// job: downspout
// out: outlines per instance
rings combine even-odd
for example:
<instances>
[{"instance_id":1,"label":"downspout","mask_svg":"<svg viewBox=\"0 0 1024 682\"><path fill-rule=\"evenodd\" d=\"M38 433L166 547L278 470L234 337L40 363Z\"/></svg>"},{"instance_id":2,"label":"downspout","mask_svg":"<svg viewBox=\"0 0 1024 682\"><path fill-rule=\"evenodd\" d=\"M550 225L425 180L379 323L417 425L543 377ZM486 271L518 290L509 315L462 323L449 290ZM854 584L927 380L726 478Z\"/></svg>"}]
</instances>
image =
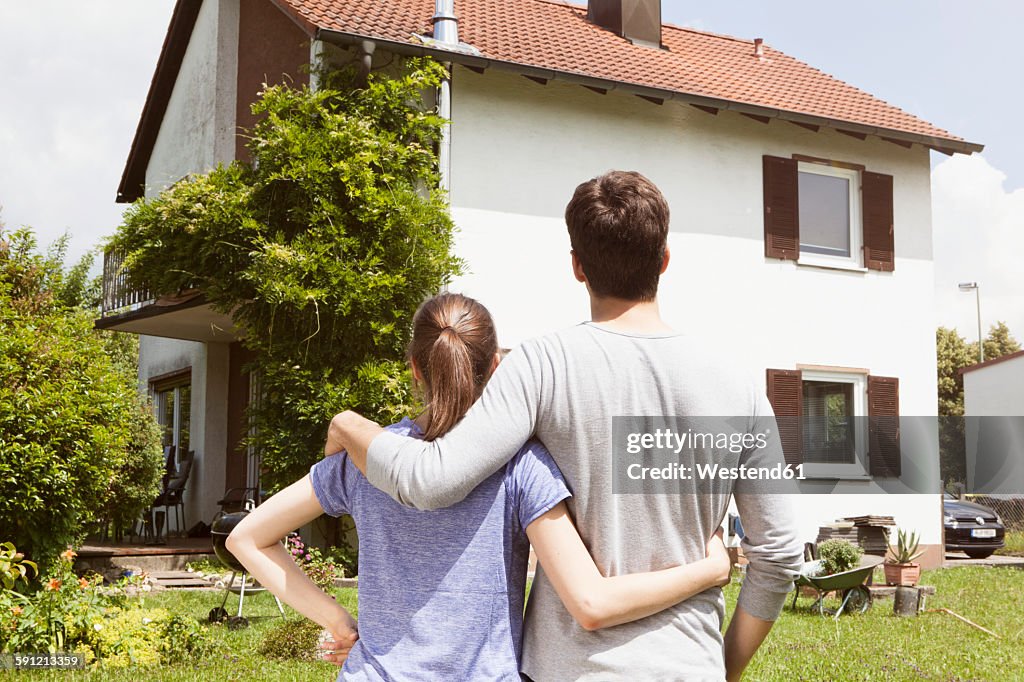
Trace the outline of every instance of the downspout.
<instances>
[{"instance_id":1,"label":"downspout","mask_svg":"<svg viewBox=\"0 0 1024 682\"><path fill-rule=\"evenodd\" d=\"M451 184L451 81L452 62L444 62L444 66L448 75L441 83L438 93L438 114L447 122L442 126L439 154L440 187L446 192L450 192ZM433 39L437 42L446 45L456 46L459 44L457 19L454 13L454 0L436 0L433 21Z\"/></svg>"}]
</instances>

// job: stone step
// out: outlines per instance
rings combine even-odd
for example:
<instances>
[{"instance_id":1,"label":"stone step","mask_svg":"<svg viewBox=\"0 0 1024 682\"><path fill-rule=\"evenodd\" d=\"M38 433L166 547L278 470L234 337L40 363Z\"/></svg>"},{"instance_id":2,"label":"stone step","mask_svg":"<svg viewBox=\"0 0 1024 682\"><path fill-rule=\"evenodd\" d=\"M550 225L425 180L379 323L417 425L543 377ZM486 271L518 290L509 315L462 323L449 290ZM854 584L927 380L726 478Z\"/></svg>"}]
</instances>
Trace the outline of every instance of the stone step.
<instances>
[{"instance_id":1,"label":"stone step","mask_svg":"<svg viewBox=\"0 0 1024 682\"><path fill-rule=\"evenodd\" d=\"M209 581L199 578L193 574L186 571L155 571L149 573L149 577L154 581L156 588L210 588L212 585Z\"/></svg>"}]
</instances>

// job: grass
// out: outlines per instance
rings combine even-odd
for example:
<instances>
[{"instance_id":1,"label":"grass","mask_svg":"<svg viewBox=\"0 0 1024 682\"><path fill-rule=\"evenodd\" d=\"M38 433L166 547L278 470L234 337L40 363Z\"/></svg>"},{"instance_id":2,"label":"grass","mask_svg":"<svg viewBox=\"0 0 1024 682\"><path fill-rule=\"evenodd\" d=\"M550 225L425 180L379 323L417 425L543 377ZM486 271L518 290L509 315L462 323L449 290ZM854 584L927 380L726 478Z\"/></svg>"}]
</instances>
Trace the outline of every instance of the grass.
<instances>
[{"instance_id":1,"label":"grass","mask_svg":"<svg viewBox=\"0 0 1024 682\"><path fill-rule=\"evenodd\" d=\"M808 611L813 599L801 597L796 612L789 611L790 600L777 624L752 663L745 680L923 680L948 681L1020 679L1024 656L1024 613L1019 595L1024 594L1024 570L995 567L965 567L925 572L920 582L936 586L936 595L927 598L926 608L948 608L1002 636L998 640L944 613L922 613L918 617L898 618L892 615L892 600L880 600L863 615L842 616L837 622ZM726 592L731 612L739 589L734 584Z\"/></svg>"},{"instance_id":2,"label":"grass","mask_svg":"<svg viewBox=\"0 0 1024 682\"><path fill-rule=\"evenodd\" d=\"M93 671L0 672L0 680L34 681L89 682L173 682L249 682L256 680L269 680L287 682L326 682L335 678L338 668L332 664L321 662L288 662L268 660L256 652L263 633L281 620L272 596L267 592L246 597L243 615L250 619L251 627L234 631L221 624L207 626L218 646L211 658L196 665L149 668L140 674L140 669L124 669ZM174 612L189 615L204 622L209 611L221 603L223 592L208 590L168 590L146 596L145 606L162 607ZM333 592L340 603L355 614L357 606L357 591L353 588L339 588ZM233 594L228 597L227 610L233 615L237 612L238 596ZM285 604L286 617L293 618L298 615Z\"/></svg>"},{"instance_id":3,"label":"grass","mask_svg":"<svg viewBox=\"0 0 1024 682\"><path fill-rule=\"evenodd\" d=\"M1005 546L996 552L997 554L1015 556L1024 556L1024 530L1014 530L1012 531L1007 531L1005 535Z\"/></svg>"},{"instance_id":4,"label":"grass","mask_svg":"<svg viewBox=\"0 0 1024 682\"><path fill-rule=\"evenodd\" d=\"M921 583L936 586L937 594L927 599L927 608L946 607L1002 636L998 640L944 613L925 613L915 618L897 618L892 615L892 600L880 600L864 615L844 615L837 622L808 611L812 598L802 597L795 613L787 607L752 664L745 679L757 681L908 680L958 681L1019 679L1024 658L1024 618L1020 596L1024 591L1024 570L999 567L966 567L925 572ZM208 626L220 645L215 656L197 666L165 667L141 671L0 673L0 680L48 680L104 682L172 681L201 682L268 680L324 682L336 676L337 668L322 662L272 662L255 653L263 632L279 621L271 595L264 593L247 600L245 614L253 619L250 628L233 632L222 626ZM148 597L145 603L204 619L209 610L220 603L221 593L209 591L167 591ZM340 588L334 592L343 605L355 612L356 590ZM732 612L739 589L736 583L726 588L728 612ZM231 595L227 606L237 608L237 596Z\"/></svg>"}]
</instances>

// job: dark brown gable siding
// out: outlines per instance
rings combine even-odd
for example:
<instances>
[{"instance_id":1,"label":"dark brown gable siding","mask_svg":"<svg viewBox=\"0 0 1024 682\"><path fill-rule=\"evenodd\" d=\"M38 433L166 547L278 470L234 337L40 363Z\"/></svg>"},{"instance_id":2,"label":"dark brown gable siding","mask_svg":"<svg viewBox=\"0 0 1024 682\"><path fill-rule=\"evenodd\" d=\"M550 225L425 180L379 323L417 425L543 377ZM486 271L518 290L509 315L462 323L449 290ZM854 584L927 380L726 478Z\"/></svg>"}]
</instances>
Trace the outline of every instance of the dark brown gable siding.
<instances>
[{"instance_id":1,"label":"dark brown gable siding","mask_svg":"<svg viewBox=\"0 0 1024 682\"><path fill-rule=\"evenodd\" d=\"M894 271L894 261L893 176L865 171L862 174L862 208L864 259L864 265L869 269L884 271Z\"/></svg>"},{"instance_id":2,"label":"dark brown gable siding","mask_svg":"<svg viewBox=\"0 0 1024 682\"><path fill-rule=\"evenodd\" d=\"M901 471L900 431L899 424L899 380L893 377L868 376L868 387L869 448L868 453L871 476L886 477L898 477Z\"/></svg>"},{"instance_id":3,"label":"dark brown gable siding","mask_svg":"<svg viewBox=\"0 0 1024 682\"><path fill-rule=\"evenodd\" d=\"M795 260L799 257L799 216L797 160L765 155L763 159L764 217L765 253L767 257Z\"/></svg>"},{"instance_id":4,"label":"dark brown gable siding","mask_svg":"<svg viewBox=\"0 0 1024 682\"><path fill-rule=\"evenodd\" d=\"M802 371L796 370L767 369L767 394L776 417L780 438L783 448L785 461L792 466L803 462L802 453Z\"/></svg>"},{"instance_id":5,"label":"dark brown gable siding","mask_svg":"<svg viewBox=\"0 0 1024 682\"><path fill-rule=\"evenodd\" d=\"M293 83L297 86L308 82L308 74L303 71L310 59L310 39L289 16L283 13L269 0L241 0L240 6L236 122L238 132L242 133L253 126L257 120L250 110L264 84ZM248 153L245 147L246 140L243 134L236 136L236 159L248 160Z\"/></svg>"}]
</instances>

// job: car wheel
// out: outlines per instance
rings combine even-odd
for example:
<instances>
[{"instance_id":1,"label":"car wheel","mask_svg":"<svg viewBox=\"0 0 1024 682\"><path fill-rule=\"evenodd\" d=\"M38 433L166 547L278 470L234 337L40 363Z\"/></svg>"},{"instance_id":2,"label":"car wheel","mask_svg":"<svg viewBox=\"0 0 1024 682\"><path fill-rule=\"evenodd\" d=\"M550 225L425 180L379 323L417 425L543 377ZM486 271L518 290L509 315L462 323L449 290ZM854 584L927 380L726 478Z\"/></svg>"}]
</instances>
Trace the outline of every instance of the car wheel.
<instances>
[{"instance_id":1,"label":"car wheel","mask_svg":"<svg viewBox=\"0 0 1024 682\"><path fill-rule=\"evenodd\" d=\"M994 550L964 550L968 557L975 559L983 559L987 558L993 554Z\"/></svg>"}]
</instances>

